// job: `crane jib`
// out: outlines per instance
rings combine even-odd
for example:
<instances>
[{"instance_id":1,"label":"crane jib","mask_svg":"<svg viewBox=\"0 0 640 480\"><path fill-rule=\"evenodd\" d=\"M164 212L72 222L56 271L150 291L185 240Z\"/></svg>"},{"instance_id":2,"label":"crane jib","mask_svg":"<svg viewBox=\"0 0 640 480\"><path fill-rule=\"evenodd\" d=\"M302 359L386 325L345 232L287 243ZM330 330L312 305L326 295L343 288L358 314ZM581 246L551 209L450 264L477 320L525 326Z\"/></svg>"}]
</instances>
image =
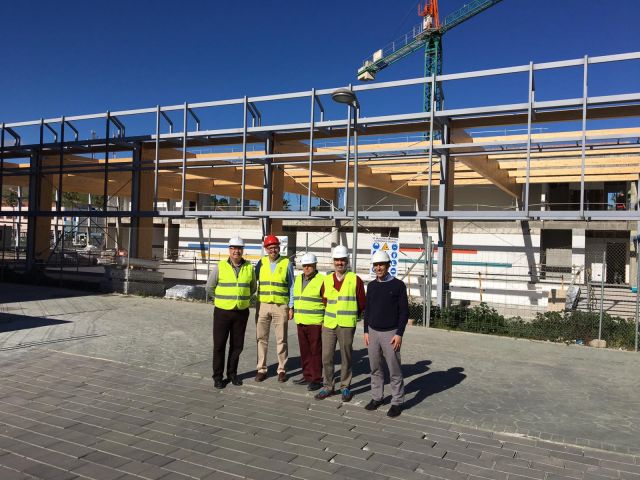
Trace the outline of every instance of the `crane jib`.
<instances>
[{"instance_id":1,"label":"crane jib","mask_svg":"<svg viewBox=\"0 0 640 480\"><path fill-rule=\"evenodd\" d=\"M375 52L373 56L365 61L363 66L358 71L358 75L360 79L374 79L374 74L419 49L429 42L432 38L441 36L445 32L496 4L502 0L474 0L452 13L446 16L439 29L424 29L422 24L415 27L401 39L392 43L386 47ZM370 76L366 75L369 72Z\"/></svg>"}]
</instances>

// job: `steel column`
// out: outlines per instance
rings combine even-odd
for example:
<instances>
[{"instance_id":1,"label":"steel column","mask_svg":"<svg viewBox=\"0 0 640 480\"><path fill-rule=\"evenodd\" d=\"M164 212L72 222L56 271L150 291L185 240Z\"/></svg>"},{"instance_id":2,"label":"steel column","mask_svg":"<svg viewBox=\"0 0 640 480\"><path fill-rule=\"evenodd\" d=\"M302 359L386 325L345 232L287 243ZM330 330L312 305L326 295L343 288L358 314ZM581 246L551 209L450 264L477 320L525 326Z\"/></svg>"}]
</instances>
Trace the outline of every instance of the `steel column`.
<instances>
[{"instance_id":1,"label":"steel column","mask_svg":"<svg viewBox=\"0 0 640 480\"><path fill-rule=\"evenodd\" d=\"M581 160L580 191L580 213L581 217L584 217L585 207L584 209L585 194L586 142L587 114L588 86L588 57L586 54L583 61L583 86L582 111Z\"/></svg>"},{"instance_id":2,"label":"steel column","mask_svg":"<svg viewBox=\"0 0 640 480\"><path fill-rule=\"evenodd\" d=\"M535 98L535 90L534 77L533 62L530 62L529 75L528 107L527 112L527 136L526 159L526 176L524 192L524 210L526 215L529 215L530 191L530 181L531 159L531 141L532 127L533 105Z\"/></svg>"},{"instance_id":3,"label":"steel column","mask_svg":"<svg viewBox=\"0 0 640 480\"><path fill-rule=\"evenodd\" d=\"M353 271L357 273L357 248L358 226L358 189L359 191L358 178L358 121L360 108L358 104L354 110L354 129L353 133L354 143L354 156L353 179L354 186L353 195L353 241L352 267Z\"/></svg>"},{"instance_id":4,"label":"steel column","mask_svg":"<svg viewBox=\"0 0 640 480\"><path fill-rule=\"evenodd\" d=\"M2 203L3 182L4 170L4 158L5 136L5 124L4 122L0 124L0 206Z\"/></svg>"},{"instance_id":5,"label":"steel column","mask_svg":"<svg viewBox=\"0 0 640 480\"><path fill-rule=\"evenodd\" d=\"M61 122L60 129L60 139L59 146L60 144L59 163L58 190L56 206L56 210L59 215L62 210L62 193L63 175L64 153L65 131L65 120L63 115ZM63 225L63 234L64 232L64 223ZM41 138L41 144L43 139ZM64 241L64 235L63 237L63 243Z\"/></svg>"},{"instance_id":6,"label":"steel column","mask_svg":"<svg viewBox=\"0 0 640 480\"><path fill-rule=\"evenodd\" d=\"M308 176L307 211L308 215L311 215L311 203L312 191L313 169L314 141L315 117L315 110L316 98L315 87L311 91L311 107L310 122L309 145Z\"/></svg>"},{"instance_id":7,"label":"steel column","mask_svg":"<svg viewBox=\"0 0 640 480\"><path fill-rule=\"evenodd\" d=\"M159 167L159 157L160 129L160 124L161 110L159 105L157 105L156 118L155 150L154 169L154 200L153 207L154 211L158 211L158 199Z\"/></svg>"},{"instance_id":8,"label":"steel column","mask_svg":"<svg viewBox=\"0 0 640 480\"><path fill-rule=\"evenodd\" d=\"M450 192L448 188L449 175L454 175L449 166L450 159L448 150L440 155L440 171L439 196L439 214L441 214L438 219L438 258L437 285L437 303L440 308L444 308L448 306L448 295L449 285L447 272L450 267L448 259L450 259L446 251L447 247L450 243L449 234L449 223L451 220L443 213L448 210ZM449 126L444 125L442 143L449 143Z\"/></svg>"},{"instance_id":9,"label":"steel column","mask_svg":"<svg viewBox=\"0 0 640 480\"><path fill-rule=\"evenodd\" d=\"M268 157L265 161L263 171L263 189L261 207L261 212L271 211L272 199L273 169L272 160ZM271 232L271 219L267 216L263 216L261 219L263 238ZM274 150L274 140L272 135L265 140L265 154L272 154Z\"/></svg>"},{"instance_id":10,"label":"steel column","mask_svg":"<svg viewBox=\"0 0 640 480\"><path fill-rule=\"evenodd\" d=\"M246 215L245 214L245 200L246 178L247 147L247 119L248 101L248 97L244 95L243 108L243 123L242 146L242 161L241 184L241 207L240 211L242 216Z\"/></svg>"},{"instance_id":11,"label":"steel column","mask_svg":"<svg viewBox=\"0 0 640 480\"><path fill-rule=\"evenodd\" d=\"M184 216L185 214L185 208L186 196L185 192L186 188L186 171L187 149L188 121L188 104L186 101L184 104L183 121L184 131L183 135L182 156L181 181L181 215Z\"/></svg>"},{"instance_id":12,"label":"steel column","mask_svg":"<svg viewBox=\"0 0 640 480\"><path fill-rule=\"evenodd\" d=\"M110 126L111 120L109 111L108 110L106 115L105 138L105 156L103 188L103 212L107 213L108 207L108 179L109 157L109 148Z\"/></svg>"}]
</instances>

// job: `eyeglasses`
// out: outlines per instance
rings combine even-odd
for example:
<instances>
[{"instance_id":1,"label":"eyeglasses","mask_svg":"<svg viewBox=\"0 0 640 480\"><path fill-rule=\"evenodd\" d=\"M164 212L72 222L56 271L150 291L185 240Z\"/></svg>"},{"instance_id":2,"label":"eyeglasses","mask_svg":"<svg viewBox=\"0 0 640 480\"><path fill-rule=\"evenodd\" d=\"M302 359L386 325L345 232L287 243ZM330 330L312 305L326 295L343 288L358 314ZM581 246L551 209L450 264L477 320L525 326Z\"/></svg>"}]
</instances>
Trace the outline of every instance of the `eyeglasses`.
<instances>
[{"instance_id":1,"label":"eyeglasses","mask_svg":"<svg viewBox=\"0 0 640 480\"><path fill-rule=\"evenodd\" d=\"M388 265L385 263L374 263L373 266L374 268L386 266Z\"/></svg>"}]
</instances>

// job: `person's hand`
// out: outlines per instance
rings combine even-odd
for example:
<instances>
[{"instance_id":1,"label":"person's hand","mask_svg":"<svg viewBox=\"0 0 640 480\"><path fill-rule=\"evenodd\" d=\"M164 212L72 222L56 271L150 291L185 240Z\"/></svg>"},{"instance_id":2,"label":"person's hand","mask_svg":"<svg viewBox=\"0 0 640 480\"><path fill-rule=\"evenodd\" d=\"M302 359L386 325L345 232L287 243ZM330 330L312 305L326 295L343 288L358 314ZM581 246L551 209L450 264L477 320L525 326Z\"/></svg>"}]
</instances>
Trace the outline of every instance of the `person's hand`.
<instances>
[{"instance_id":1,"label":"person's hand","mask_svg":"<svg viewBox=\"0 0 640 480\"><path fill-rule=\"evenodd\" d=\"M369 335L368 333L364 333L364 345L367 346L369 345Z\"/></svg>"},{"instance_id":2,"label":"person's hand","mask_svg":"<svg viewBox=\"0 0 640 480\"><path fill-rule=\"evenodd\" d=\"M288 320L291 321L293 319L294 315L294 311L293 307L290 307L288 310Z\"/></svg>"},{"instance_id":3,"label":"person's hand","mask_svg":"<svg viewBox=\"0 0 640 480\"><path fill-rule=\"evenodd\" d=\"M401 346L402 342L402 337L398 335L394 335L389 343L393 346L393 350L396 352L400 351Z\"/></svg>"}]
</instances>

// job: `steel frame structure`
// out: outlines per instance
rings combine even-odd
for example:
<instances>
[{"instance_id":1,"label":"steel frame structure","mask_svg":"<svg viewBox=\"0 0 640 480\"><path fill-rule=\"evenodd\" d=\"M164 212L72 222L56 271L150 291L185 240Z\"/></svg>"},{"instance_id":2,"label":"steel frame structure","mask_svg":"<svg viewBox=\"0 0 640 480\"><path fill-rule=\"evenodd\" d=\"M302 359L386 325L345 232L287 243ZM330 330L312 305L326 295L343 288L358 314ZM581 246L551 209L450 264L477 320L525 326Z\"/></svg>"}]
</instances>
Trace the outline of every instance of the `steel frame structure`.
<instances>
[{"instance_id":1,"label":"steel frame structure","mask_svg":"<svg viewBox=\"0 0 640 480\"><path fill-rule=\"evenodd\" d=\"M590 134L586 121L591 118L640 117L640 92L599 96L588 96L589 66L640 60L640 52L628 53L510 67L375 83L348 87L356 93L377 90L386 92L398 87L434 85L442 82L517 74L528 74L528 98L527 102L479 107L436 110L432 92L431 111L366 117L351 118L351 109L347 107L344 119L326 120L322 98L334 92L335 88L184 104L61 117L0 124L0 192L5 177L29 175L29 218L61 216L62 175L92 172L103 173L104 202L100 211L65 210L64 216L115 217L143 217L249 218L262 219L265 224L274 219L393 220L435 220L439 222L465 220L505 221L554 220L609 220L640 221L638 204L625 211L602 211L585 209L586 149L614 148L638 142L638 134ZM427 169L426 207L393 211L349 211L348 194L350 183L352 124L357 124L360 135L385 135L395 132L428 132L428 145L369 149L361 144L357 152L361 166L374 156L389 159L390 163L399 158L423 158ZM446 208L447 187L443 181L449 159L486 155L507 155L516 152L525 154L526 176L518 211L481 210L461 211ZM579 210L534 210L530 208L531 161L533 148L532 127L534 122L581 121L581 131L576 134L534 141L539 151L560 150L570 143L581 150ZM189 212L185 208L187 174L201 168L214 169L241 166L241 178L235 197L241 200L239 211L205 211ZM153 173L153 208L141 209L136 201L128 211L111 211L108 205L108 176L117 172L129 172L132 176L147 172ZM279 166L300 164L308 170L306 211L283 211L272 206L270 172ZM538 102L535 97L535 72L578 67L583 69L582 97ZM344 202L341 210L313 211L311 205L314 170L324 163L344 164ZM306 98L310 105L309 122L265 125L258 104ZM469 127L526 124L526 139L490 141L452 142L451 132ZM242 127L203 130L198 112L229 106L241 107L243 114ZM163 168L179 172L181 208L172 210L158 211L158 190ZM247 210L247 170L251 166L264 168L264 188L260 211ZM54 210L40 209L36 178L45 175L59 175L57 200ZM225 154L208 163L187 156L190 149L214 145L242 145L242 152ZM126 135L125 122L139 115L154 115L156 128L143 135ZM105 122L102 138L80 139L76 124L85 120ZM275 153L274 138L307 142L307 153ZM318 138L346 138L346 148L339 152L320 152L315 147ZM85 155L90 153L104 155L104 163L64 164L66 155ZM39 128L38 143L24 144L17 130L25 127ZM433 208L434 165L437 161L441 165L438 208ZM109 160L112 153L132 151L132 163L121 165ZM160 157L162 149L178 147L182 158L165 160ZM263 143L265 152L249 156L248 144ZM182 115L183 129L179 132L170 117L171 112ZM20 168L8 159L30 158L29 168ZM56 156L60 159L57 165L43 165L42 158ZM142 160L142 148L155 152L153 160ZM26 212L2 211L5 216L22 215ZM434 131L442 133L442 142L434 142ZM53 135L53 141L45 142L45 131ZM73 139L66 138L67 128L73 132ZM353 186L355 196L360 185L356 182Z\"/></svg>"}]
</instances>

